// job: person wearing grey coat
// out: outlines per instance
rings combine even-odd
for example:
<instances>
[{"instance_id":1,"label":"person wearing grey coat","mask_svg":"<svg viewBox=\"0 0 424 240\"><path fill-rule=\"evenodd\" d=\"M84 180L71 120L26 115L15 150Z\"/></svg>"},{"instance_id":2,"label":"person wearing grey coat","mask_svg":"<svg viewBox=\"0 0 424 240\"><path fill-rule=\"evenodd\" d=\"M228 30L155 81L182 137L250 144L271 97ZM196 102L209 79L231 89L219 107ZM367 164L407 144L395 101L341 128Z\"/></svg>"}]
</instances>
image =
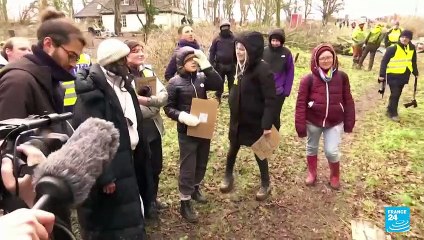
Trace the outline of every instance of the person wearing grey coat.
<instances>
[{"instance_id":1,"label":"person wearing grey coat","mask_svg":"<svg viewBox=\"0 0 424 240\"><path fill-rule=\"evenodd\" d=\"M143 115L143 135L149 147L149 158L143 163L138 163L135 165L140 194L143 200L146 218L158 220L158 209L166 208L165 204L160 202L157 197L159 184L159 177L163 166L162 139L164 132L163 120L160 115L160 108L167 104L168 96L167 90L156 76L151 65L144 64L145 60L144 48L144 44L134 41L127 41L126 44L132 50L127 57L127 64L133 77L156 77L156 93L150 92L151 89L145 89L137 91L140 109ZM135 87L134 80L131 84Z\"/></svg>"}]
</instances>

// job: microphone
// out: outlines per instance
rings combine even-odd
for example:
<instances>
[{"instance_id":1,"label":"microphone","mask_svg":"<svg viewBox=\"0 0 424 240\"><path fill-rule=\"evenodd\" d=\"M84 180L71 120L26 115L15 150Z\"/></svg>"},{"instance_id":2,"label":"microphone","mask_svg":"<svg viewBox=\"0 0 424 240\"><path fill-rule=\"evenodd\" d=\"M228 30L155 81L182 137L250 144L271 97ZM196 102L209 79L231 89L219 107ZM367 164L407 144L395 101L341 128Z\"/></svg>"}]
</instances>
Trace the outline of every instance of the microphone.
<instances>
[{"instance_id":1,"label":"microphone","mask_svg":"<svg viewBox=\"0 0 424 240\"><path fill-rule=\"evenodd\" d=\"M62 148L57 151L50 154L45 162L40 163L34 171L33 181L38 201L34 204L33 209L44 209L56 203L63 203L74 207L83 203L87 197L96 180L114 157L119 146L119 131L114 127L113 123L97 118L89 118L80 125Z\"/></svg>"}]
</instances>

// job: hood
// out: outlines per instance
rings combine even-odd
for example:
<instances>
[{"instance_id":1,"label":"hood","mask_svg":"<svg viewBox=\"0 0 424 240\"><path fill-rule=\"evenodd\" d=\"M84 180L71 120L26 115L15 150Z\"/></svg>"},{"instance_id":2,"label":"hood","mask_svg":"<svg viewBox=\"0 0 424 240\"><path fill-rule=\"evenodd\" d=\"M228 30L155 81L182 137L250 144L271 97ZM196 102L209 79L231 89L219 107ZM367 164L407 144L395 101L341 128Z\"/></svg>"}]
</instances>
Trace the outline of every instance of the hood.
<instances>
[{"instance_id":1,"label":"hood","mask_svg":"<svg viewBox=\"0 0 424 240\"><path fill-rule=\"evenodd\" d=\"M311 61L311 69L312 73L319 76L318 67L319 69L318 60L318 55L325 51L330 51L333 55L334 56L333 61L333 68L336 72L338 68L338 60L337 55L334 49L331 44L325 43L323 43L314 48L312 52Z\"/></svg>"},{"instance_id":2,"label":"hood","mask_svg":"<svg viewBox=\"0 0 424 240\"><path fill-rule=\"evenodd\" d=\"M183 47L181 47L181 48L177 50L176 55L176 60L177 70L179 71L184 65L184 60L188 55L193 54L195 49L191 47L187 46Z\"/></svg>"},{"instance_id":3,"label":"hood","mask_svg":"<svg viewBox=\"0 0 424 240\"><path fill-rule=\"evenodd\" d=\"M276 39L280 40L282 46L285 42L285 33L283 29L276 29L272 31L269 34L268 43L269 41L269 45L271 48L271 40L272 38L276 38Z\"/></svg>"},{"instance_id":4,"label":"hood","mask_svg":"<svg viewBox=\"0 0 424 240\"><path fill-rule=\"evenodd\" d=\"M235 43L239 42L245 46L248 56L248 64L247 69L252 67L261 61L263 55L264 49L264 39L261 33L260 32L252 31L254 32L248 31L250 32L243 32L237 35L235 39Z\"/></svg>"}]
</instances>

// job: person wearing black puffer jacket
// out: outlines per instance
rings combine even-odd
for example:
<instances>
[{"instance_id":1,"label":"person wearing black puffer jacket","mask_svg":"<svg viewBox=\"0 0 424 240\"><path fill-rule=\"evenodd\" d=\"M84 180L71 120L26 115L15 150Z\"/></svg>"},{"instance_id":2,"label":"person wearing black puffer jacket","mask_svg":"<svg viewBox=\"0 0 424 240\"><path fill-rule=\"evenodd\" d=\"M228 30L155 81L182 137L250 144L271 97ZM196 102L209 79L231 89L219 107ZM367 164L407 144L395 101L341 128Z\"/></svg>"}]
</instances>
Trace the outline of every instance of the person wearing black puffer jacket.
<instances>
[{"instance_id":1,"label":"person wearing black puffer jacket","mask_svg":"<svg viewBox=\"0 0 424 240\"><path fill-rule=\"evenodd\" d=\"M214 70L203 52L190 47L181 47L176 55L176 62L178 71L178 75L172 78L167 86L168 98L168 102L164 108L165 114L173 120L178 122L177 127L180 156L179 190L180 194L181 204L180 212L183 218L190 222L197 222L197 216L192 207L191 199L201 203L207 203L206 198L201 194L199 186L203 179L205 174L209 156L210 144L210 140L189 136L187 134L187 126L197 126L200 122L197 116L191 115L190 111L193 98L207 99L206 91L216 91L222 86L222 80L218 73ZM201 72L197 70L199 65Z\"/></svg>"},{"instance_id":2,"label":"person wearing black puffer jacket","mask_svg":"<svg viewBox=\"0 0 424 240\"><path fill-rule=\"evenodd\" d=\"M263 59L269 64L274 75L274 79L275 83L277 99L275 116L276 128L279 129L281 125L280 117L282 108L285 98L289 96L291 92L294 76L294 63L291 51L287 47L283 46L285 42L285 34L283 29L277 29L272 31L269 35L269 44L264 50Z\"/></svg>"},{"instance_id":3,"label":"person wearing black puffer jacket","mask_svg":"<svg viewBox=\"0 0 424 240\"><path fill-rule=\"evenodd\" d=\"M226 76L228 83L228 90L230 91L232 86L234 82L235 66L235 58L234 54L235 38L233 34L230 29L230 21L223 21L220 25L220 31L219 35L214 39L210 48L209 60L212 65L217 71L220 75L224 82ZM221 102L221 98L223 93L224 85L222 85L222 89L216 92L215 95L218 101Z\"/></svg>"},{"instance_id":4,"label":"person wearing black puffer jacket","mask_svg":"<svg viewBox=\"0 0 424 240\"><path fill-rule=\"evenodd\" d=\"M264 47L264 40L261 33L257 32L245 32L237 36L235 49L237 58L236 79L229 96L230 116L229 136L230 146L227 157L225 177L220 187L221 192L227 193L232 190L234 183L233 171L237 155L241 145L250 146L258 140L263 135L268 136L271 132L272 125L275 125L275 110L276 94L275 85L272 72L268 64L262 58ZM261 160L255 155L256 160L260 170L261 182L261 186L255 198L259 201L265 200L270 195L270 180L267 159Z\"/></svg>"}]
</instances>

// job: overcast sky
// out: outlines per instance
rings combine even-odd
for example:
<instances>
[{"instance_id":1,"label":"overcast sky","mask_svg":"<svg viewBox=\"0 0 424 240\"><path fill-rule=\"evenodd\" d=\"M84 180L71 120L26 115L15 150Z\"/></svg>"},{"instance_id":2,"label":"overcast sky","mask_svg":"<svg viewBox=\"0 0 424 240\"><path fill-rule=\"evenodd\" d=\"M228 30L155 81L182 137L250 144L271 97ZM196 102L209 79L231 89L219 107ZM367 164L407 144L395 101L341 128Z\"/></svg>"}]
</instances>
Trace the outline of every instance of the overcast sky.
<instances>
[{"instance_id":1,"label":"overcast sky","mask_svg":"<svg viewBox=\"0 0 424 240\"><path fill-rule=\"evenodd\" d=\"M424 17L424 0L345 0L345 9L337 15L339 16L343 16L347 13L352 19L358 18L362 16L366 16L370 18L374 18L380 16L391 15L395 13L402 15L415 15ZM34 0L17 0L13 1L8 1L8 5L7 5L10 18L18 18L20 10ZM74 0L75 8L76 12L82 8L81 0ZM314 7L314 15L317 15L316 7ZM313 0L316 5L320 0ZM299 0L300 2L303 0Z\"/></svg>"}]
</instances>

